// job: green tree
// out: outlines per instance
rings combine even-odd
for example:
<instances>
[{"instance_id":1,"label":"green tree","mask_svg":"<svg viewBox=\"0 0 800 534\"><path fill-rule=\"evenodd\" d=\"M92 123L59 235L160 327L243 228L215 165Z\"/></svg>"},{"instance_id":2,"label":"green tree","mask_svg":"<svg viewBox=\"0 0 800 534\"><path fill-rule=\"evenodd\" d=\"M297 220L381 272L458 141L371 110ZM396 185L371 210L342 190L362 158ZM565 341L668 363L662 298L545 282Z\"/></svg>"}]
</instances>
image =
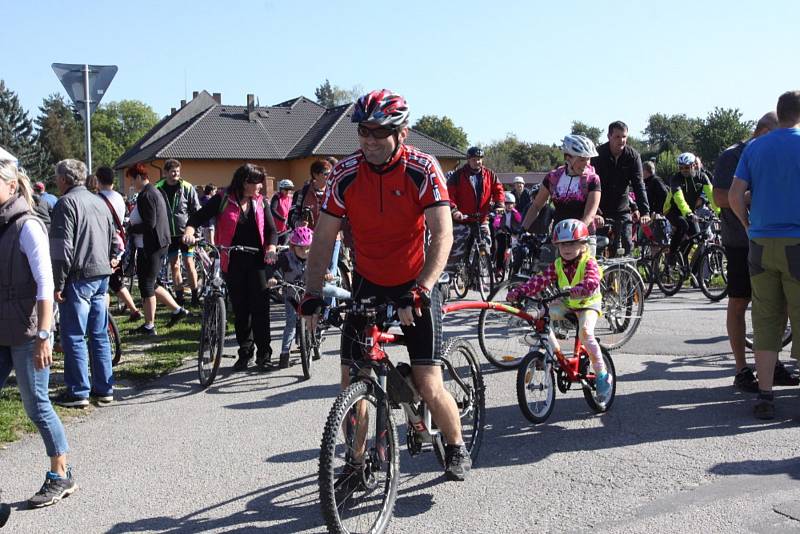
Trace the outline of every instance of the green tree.
<instances>
[{"instance_id":1,"label":"green tree","mask_svg":"<svg viewBox=\"0 0 800 534\"><path fill-rule=\"evenodd\" d=\"M655 165L656 165L656 174L662 177L663 179L668 180L670 176L678 172L677 158L681 151L677 149L665 151L658 154Z\"/></svg>"},{"instance_id":2,"label":"green tree","mask_svg":"<svg viewBox=\"0 0 800 534\"><path fill-rule=\"evenodd\" d=\"M22 107L16 94L6 86L4 80L0 79L0 144L17 157L20 163L26 170L31 179L37 179L48 174L47 161L46 157L34 138L34 126L27 113Z\"/></svg>"},{"instance_id":3,"label":"green tree","mask_svg":"<svg viewBox=\"0 0 800 534\"><path fill-rule=\"evenodd\" d=\"M448 145L455 147L463 151L468 147L468 140L467 135L461 127L456 126L450 118L446 116L440 117L433 115L424 115L413 126L414 129Z\"/></svg>"},{"instance_id":4,"label":"green tree","mask_svg":"<svg viewBox=\"0 0 800 534\"><path fill-rule=\"evenodd\" d=\"M715 107L702 122L696 133L694 142L696 153L701 157L705 167L711 169L721 152L728 147L748 137L754 128L754 121L743 121L741 112L737 109L728 109Z\"/></svg>"},{"instance_id":5,"label":"green tree","mask_svg":"<svg viewBox=\"0 0 800 534\"><path fill-rule=\"evenodd\" d=\"M559 148L553 145L547 145L539 143L528 143L520 141L514 134L508 134L506 138L492 143L483 148L486 155L484 159L486 165L497 172L518 172L547 171L563 163L563 155Z\"/></svg>"},{"instance_id":6,"label":"green tree","mask_svg":"<svg viewBox=\"0 0 800 534\"><path fill-rule=\"evenodd\" d=\"M116 160L158 122L158 116L149 105L137 100L122 100L117 102L110 102L99 107L92 117L92 125L93 169L103 165L112 166Z\"/></svg>"},{"instance_id":7,"label":"green tree","mask_svg":"<svg viewBox=\"0 0 800 534\"><path fill-rule=\"evenodd\" d=\"M59 94L52 94L44 99L42 104L39 108L39 115L35 121L37 130L36 135L36 140L42 150L46 152L48 164L53 165L62 159L71 158L85 159L85 143L83 137L83 126L73 107L67 103L63 96Z\"/></svg>"},{"instance_id":8,"label":"green tree","mask_svg":"<svg viewBox=\"0 0 800 534\"><path fill-rule=\"evenodd\" d=\"M318 103L328 108L351 103L356 101L364 92L363 88L357 84L350 89L345 89L337 85L332 85L327 78L323 83L315 89L315 96Z\"/></svg>"},{"instance_id":9,"label":"green tree","mask_svg":"<svg viewBox=\"0 0 800 534\"><path fill-rule=\"evenodd\" d=\"M595 145L599 145L601 136L603 132L603 129L596 127L590 126L580 121L572 121L571 134L584 136L590 139Z\"/></svg>"},{"instance_id":10,"label":"green tree","mask_svg":"<svg viewBox=\"0 0 800 534\"><path fill-rule=\"evenodd\" d=\"M684 114L668 115L657 113L649 117L647 126L644 130L648 143L658 152L673 150L694 152L694 138L695 134L702 123L701 119L689 118Z\"/></svg>"}]
</instances>

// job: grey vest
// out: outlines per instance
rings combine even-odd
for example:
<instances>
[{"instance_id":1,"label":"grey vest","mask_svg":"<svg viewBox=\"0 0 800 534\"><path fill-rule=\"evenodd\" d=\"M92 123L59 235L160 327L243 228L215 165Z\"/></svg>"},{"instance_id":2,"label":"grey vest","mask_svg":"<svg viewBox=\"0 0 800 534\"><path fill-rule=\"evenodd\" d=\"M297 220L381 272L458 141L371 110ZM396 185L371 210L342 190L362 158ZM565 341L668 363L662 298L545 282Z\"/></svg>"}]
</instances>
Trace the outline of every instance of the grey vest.
<instances>
[{"instance_id":1,"label":"grey vest","mask_svg":"<svg viewBox=\"0 0 800 534\"><path fill-rule=\"evenodd\" d=\"M27 204L23 198L16 196L0 207L0 251L4 251L0 257L0 346L15 346L23 344L34 338L38 329L36 302L37 287L27 259L21 250L19 240L22 227L30 219L42 224L29 210Z\"/></svg>"}]
</instances>

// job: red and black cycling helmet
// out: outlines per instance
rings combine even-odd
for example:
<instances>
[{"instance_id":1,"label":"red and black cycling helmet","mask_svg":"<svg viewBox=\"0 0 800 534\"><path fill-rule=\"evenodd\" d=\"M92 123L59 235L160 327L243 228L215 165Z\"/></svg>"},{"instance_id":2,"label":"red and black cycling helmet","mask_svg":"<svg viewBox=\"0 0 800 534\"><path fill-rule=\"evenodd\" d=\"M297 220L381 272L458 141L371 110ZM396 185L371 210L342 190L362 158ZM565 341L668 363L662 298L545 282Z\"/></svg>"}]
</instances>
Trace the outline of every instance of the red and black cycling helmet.
<instances>
[{"instance_id":1,"label":"red and black cycling helmet","mask_svg":"<svg viewBox=\"0 0 800 534\"><path fill-rule=\"evenodd\" d=\"M391 129L398 129L406 125L408 121L409 113L407 102L402 96L387 89L373 91L359 98L352 115L352 122L372 124Z\"/></svg>"},{"instance_id":2,"label":"red and black cycling helmet","mask_svg":"<svg viewBox=\"0 0 800 534\"><path fill-rule=\"evenodd\" d=\"M588 241L589 237L589 230L585 223L576 219L564 219L556 224L553 231L552 239L552 243L555 244L579 241L584 242Z\"/></svg>"}]
</instances>

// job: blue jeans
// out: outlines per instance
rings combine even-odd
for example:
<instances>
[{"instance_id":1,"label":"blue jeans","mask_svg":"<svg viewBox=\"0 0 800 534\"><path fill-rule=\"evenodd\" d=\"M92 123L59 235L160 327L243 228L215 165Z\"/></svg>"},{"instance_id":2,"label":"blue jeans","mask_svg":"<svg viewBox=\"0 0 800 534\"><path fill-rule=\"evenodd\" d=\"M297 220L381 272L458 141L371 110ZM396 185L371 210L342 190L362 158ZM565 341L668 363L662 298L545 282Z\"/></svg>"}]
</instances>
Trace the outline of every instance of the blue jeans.
<instances>
[{"instance_id":1,"label":"blue jeans","mask_svg":"<svg viewBox=\"0 0 800 534\"><path fill-rule=\"evenodd\" d=\"M49 384L49 368L38 370L34 368L33 351L35 342L32 340L24 344L11 347L5 346L0 346L0 389L2 389L12 369L16 372L16 380L26 414L37 427L45 445L47 456L52 457L67 453L69 449L63 425L53 408L48 396Z\"/></svg>"},{"instance_id":2,"label":"blue jeans","mask_svg":"<svg viewBox=\"0 0 800 534\"><path fill-rule=\"evenodd\" d=\"M64 355L64 378L68 393L76 397L86 398L91 394L102 396L111 395L113 391L112 356L108 332L108 313L105 295L108 288L108 276L102 276L83 280L67 282L62 293L65 302L59 304L61 343ZM89 361L91 357L91 385L89 379Z\"/></svg>"},{"instance_id":3,"label":"blue jeans","mask_svg":"<svg viewBox=\"0 0 800 534\"><path fill-rule=\"evenodd\" d=\"M285 323L282 340L282 347L281 352L289 352L292 344L296 336L297 312L295 308L295 304L285 299ZM333 284L325 283L322 290L323 297L327 300L341 299L346 300L350 298L350 292Z\"/></svg>"},{"instance_id":4,"label":"blue jeans","mask_svg":"<svg viewBox=\"0 0 800 534\"><path fill-rule=\"evenodd\" d=\"M341 240L337 239L334 244L332 252L331 262L328 270L332 275L336 276L338 273L338 259L341 247ZM336 299L332 297L329 297L325 299L326 306L336 306Z\"/></svg>"}]
</instances>

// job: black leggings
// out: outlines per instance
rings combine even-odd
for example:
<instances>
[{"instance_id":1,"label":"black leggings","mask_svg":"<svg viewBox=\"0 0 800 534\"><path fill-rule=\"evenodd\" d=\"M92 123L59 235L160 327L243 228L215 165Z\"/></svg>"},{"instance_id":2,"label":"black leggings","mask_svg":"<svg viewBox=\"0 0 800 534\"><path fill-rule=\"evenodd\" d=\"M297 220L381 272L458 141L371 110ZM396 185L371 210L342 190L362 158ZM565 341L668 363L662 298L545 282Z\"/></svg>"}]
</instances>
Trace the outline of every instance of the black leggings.
<instances>
[{"instance_id":1,"label":"black leggings","mask_svg":"<svg viewBox=\"0 0 800 534\"><path fill-rule=\"evenodd\" d=\"M137 254L136 271L140 293L142 298L154 297L157 279L167 253L168 245L149 254L143 249L138 249Z\"/></svg>"},{"instance_id":2,"label":"black leggings","mask_svg":"<svg viewBox=\"0 0 800 534\"><path fill-rule=\"evenodd\" d=\"M686 217L680 216L668 216L668 219L673 227L673 231L670 244L670 252L673 253L677 252L681 244L688 235L694 235L700 232L699 226L696 221L689 222Z\"/></svg>"},{"instance_id":3,"label":"black leggings","mask_svg":"<svg viewBox=\"0 0 800 534\"><path fill-rule=\"evenodd\" d=\"M271 348L269 296L266 283L267 279L265 267L260 257L233 253L225 278L235 318L235 331L240 357L246 357L253 353L254 344L259 357L265 357L271 355Z\"/></svg>"}]
</instances>

